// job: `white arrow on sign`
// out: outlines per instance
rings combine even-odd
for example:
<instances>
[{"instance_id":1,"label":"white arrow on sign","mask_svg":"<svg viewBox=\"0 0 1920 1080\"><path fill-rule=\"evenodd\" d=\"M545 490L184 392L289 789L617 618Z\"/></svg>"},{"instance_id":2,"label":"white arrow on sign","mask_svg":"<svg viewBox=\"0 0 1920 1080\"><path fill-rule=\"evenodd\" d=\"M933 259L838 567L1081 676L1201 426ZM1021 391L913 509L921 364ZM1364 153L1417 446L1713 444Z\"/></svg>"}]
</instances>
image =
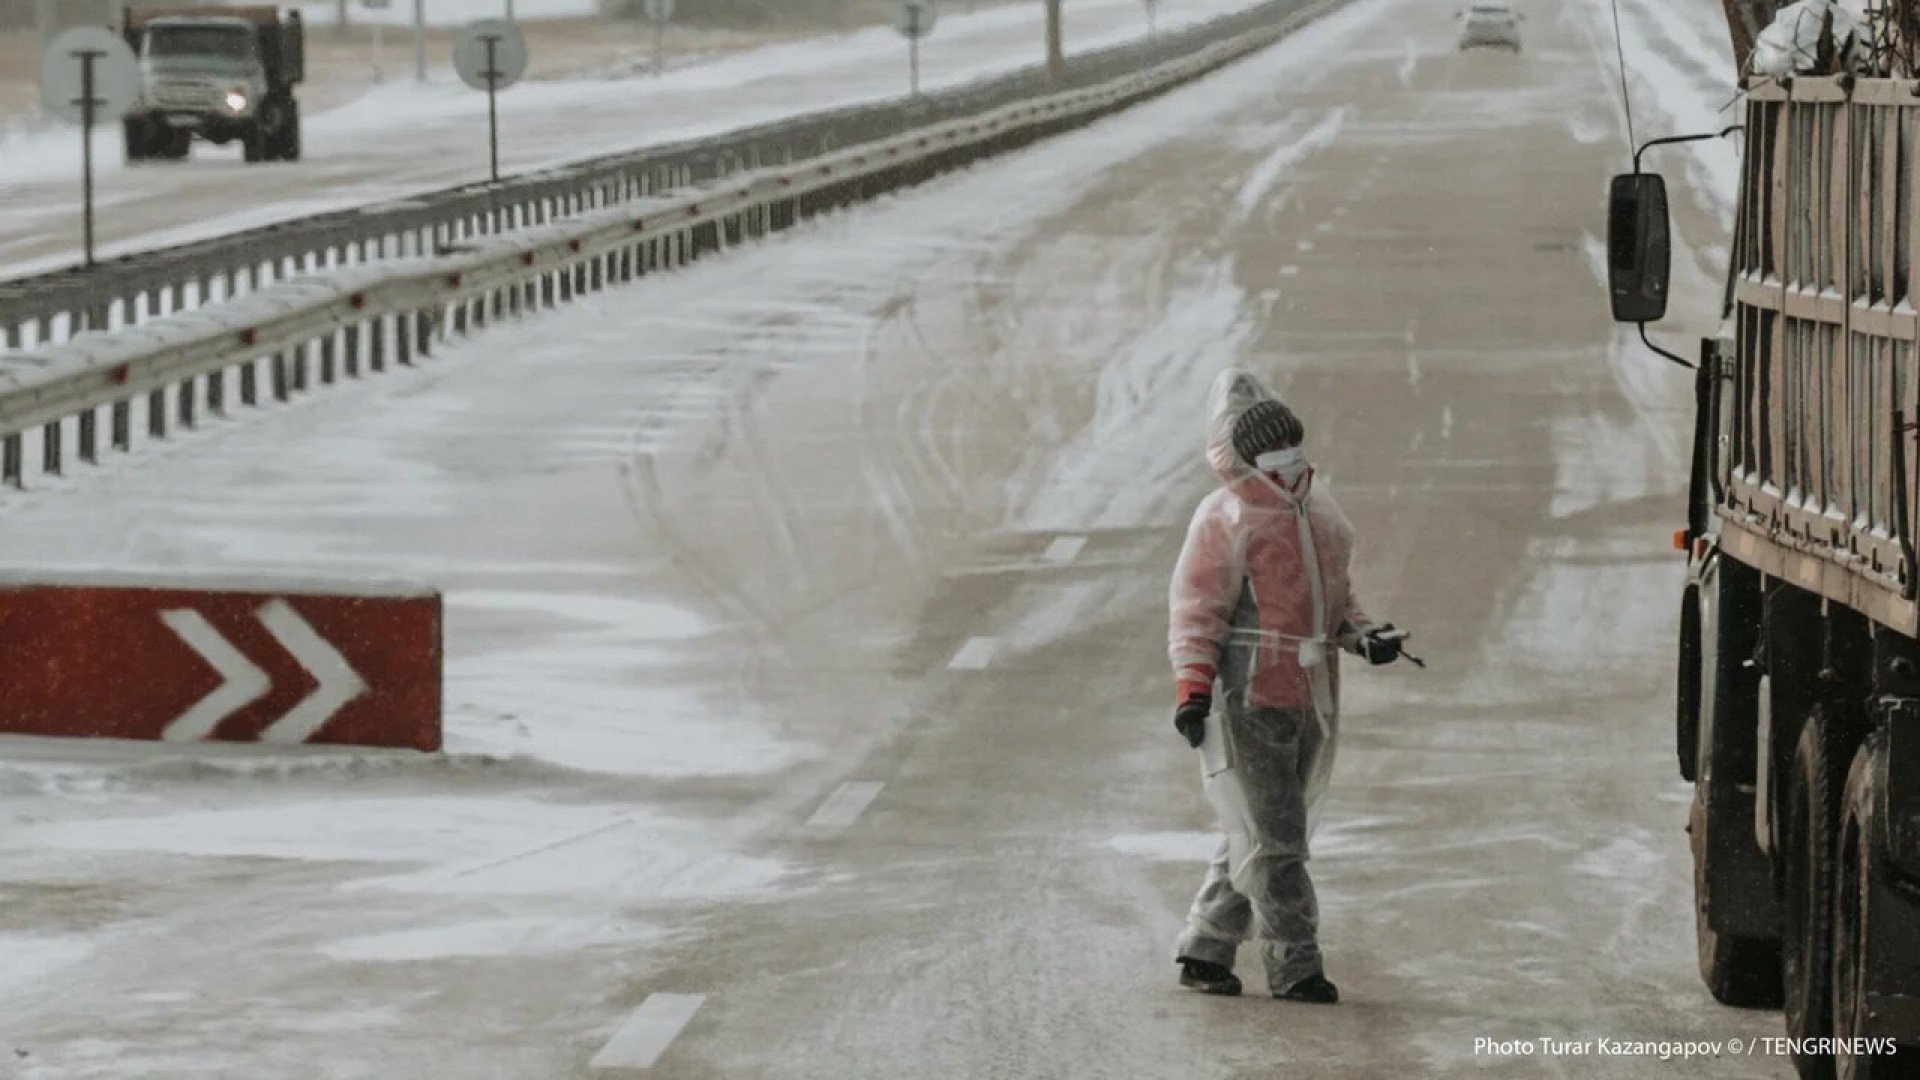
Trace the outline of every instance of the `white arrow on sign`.
<instances>
[{"instance_id":1,"label":"white arrow on sign","mask_svg":"<svg viewBox=\"0 0 1920 1080\"><path fill-rule=\"evenodd\" d=\"M258 617L277 641L315 677L318 684L312 693L263 732L261 741L279 743L303 743L314 734L340 709L367 689L367 684L336 649L328 642L283 599L274 599L259 610Z\"/></svg>"},{"instance_id":2,"label":"white arrow on sign","mask_svg":"<svg viewBox=\"0 0 1920 1080\"><path fill-rule=\"evenodd\" d=\"M165 741L188 742L205 740L225 718L267 693L272 686L268 676L241 653L196 610L176 609L162 612L160 617L174 633L203 657L223 678L222 685L196 703L163 730Z\"/></svg>"},{"instance_id":3,"label":"white arrow on sign","mask_svg":"<svg viewBox=\"0 0 1920 1080\"><path fill-rule=\"evenodd\" d=\"M367 690L367 684L338 651L283 599L274 599L257 610L256 616L282 647L304 666L317 682L314 691L262 732L261 741L279 743L303 743L314 734L341 708ZM167 741L202 741L209 737L222 721L270 691L271 679L198 612L191 609L176 609L160 613L167 626L222 676L223 684L169 724L162 734Z\"/></svg>"}]
</instances>

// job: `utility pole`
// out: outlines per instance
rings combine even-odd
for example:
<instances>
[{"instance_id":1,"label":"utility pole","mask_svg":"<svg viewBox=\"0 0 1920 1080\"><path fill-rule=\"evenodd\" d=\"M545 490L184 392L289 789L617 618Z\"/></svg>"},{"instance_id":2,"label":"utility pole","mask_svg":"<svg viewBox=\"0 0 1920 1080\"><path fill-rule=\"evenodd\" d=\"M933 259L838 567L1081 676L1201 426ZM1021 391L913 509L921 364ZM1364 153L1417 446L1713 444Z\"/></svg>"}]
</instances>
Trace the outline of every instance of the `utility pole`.
<instances>
[{"instance_id":1,"label":"utility pole","mask_svg":"<svg viewBox=\"0 0 1920 1080\"><path fill-rule=\"evenodd\" d=\"M416 82L425 82L427 76L424 6L424 0L413 0L413 39Z\"/></svg>"},{"instance_id":2,"label":"utility pole","mask_svg":"<svg viewBox=\"0 0 1920 1080\"><path fill-rule=\"evenodd\" d=\"M349 35L349 0L336 0L336 37L344 40Z\"/></svg>"},{"instance_id":3,"label":"utility pole","mask_svg":"<svg viewBox=\"0 0 1920 1080\"><path fill-rule=\"evenodd\" d=\"M1049 79L1058 84L1064 79L1065 69L1062 39L1062 0L1046 0L1046 60Z\"/></svg>"}]
</instances>

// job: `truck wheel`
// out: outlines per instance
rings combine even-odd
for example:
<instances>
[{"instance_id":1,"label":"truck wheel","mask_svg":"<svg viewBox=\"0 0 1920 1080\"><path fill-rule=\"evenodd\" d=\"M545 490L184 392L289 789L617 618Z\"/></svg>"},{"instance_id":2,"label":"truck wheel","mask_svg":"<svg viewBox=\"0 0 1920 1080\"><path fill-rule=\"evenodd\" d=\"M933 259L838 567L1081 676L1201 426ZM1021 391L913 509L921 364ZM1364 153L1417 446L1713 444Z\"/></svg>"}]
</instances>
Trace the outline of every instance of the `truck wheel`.
<instances>
[{"instance_id":1,"label":"truck wheel","mask_svg":"<svg viewBox=\"0 0 1920 1080\"><path fill-rule=\"evenodd\" d=\"M1676 748L1680 774L1689 784L1698 781L1700 712L1703 657L1700 600L1698 586L1688 586L1683 593L1680 629L1676 694Z\"/></svg>"},{"instance_id":2,"label":"truck wheel","mask_svg":"<svg viewBox=\"0 0 1920 1080\"><path fill-rule=\"evenodd\" d=\"M246 130L241 137L244 161L248 163L257 163L267 159L269 148L268 139L261 124L257 122Z\"/></svg>"},{"instance_id":3,"label":"truck wheel","mask_svg":"<svg viewBox=\"0 0 1920 1080\"><path fill-rule=\"evenodd\" d=\"M1869 1037L1865 989L1868 951L1866 904L1876 873L1872 854L1878 847L1879 830L1885 826L1875 816L1873 794L1886 783L1886 760L1879 739L1870 739L1854 756L1844 790L1842 823L1839 836L1833 933L1833 1035L1842 1040ZM1833 1064L1838 1080L1913 1080L1920 1077L1920 1062L1909 1047L1906 1053L1889 1056L1859 1056L1837 1052Z\"/></svg>"},{"instance_id":4,"label":"truck wheel","mask_svg":"<svg viewBox=\"0 0 1920 1080\"><path fill-rule=\"evenodd\" d=\"M301 154L301 141L300 120L297 102L290 102L287 106L287 113L279 143L278 157L282 160L292 162L300 160Z\"/></svg>"},{"instance_id":5,"label":"truck wheel","mask_svg":"<svg viewBox=\"0 0 1920 1080\"><path fill-rule=\"evenodd\" d=\"M1782 1002L1781 947L1780 941L1723 935L1711 929L1706 908L1708 860L1703 840L1705 828L1702 807L1697 797L1693 804L1691 828L1694 870L1697 957L1700 974L1715 1000L1725 1005L1742 1008L1778 1008Z\"/></svg>"},{"instance_id":6,"label":"truck wheel","mask_svg":"<svg viewBox=\"0 0 1920 1080\"><path fill-rule=\"evenodd\" d=\"M1806 1040L1830 1038L1833 1024L1833 901L1837 871L1837 831L1847 764L1852 758L1838 709L1828 701L1817 704L1805 722L1791 762L1780 850L1785 865L1782 886L1783 942L1783 972L1786 1026L1789 1037ZM1830 1056L1796 1053L1793 1060L1803 1080L1831 1080L1834 1074Z\"/></svg>"},{"instance_id":7,"label":"truck wheel","mask_svg":"<svg viewBox=\"0 0 1920 1080\"><path fill-rule=\"evenodd\" d=\"M128 117L123 120L123 141L126 160L131 161L143 160L151 156L148 144L145 121L137 117Z\"/></svg>"},{"instance_id":8,"label":"truck wheel","mask_svg":"<svg viewBox=\"0 0 1920 1080\"><path fill-rule=\"evenodd\" d=\"M189 157L192 138L190 131L180 131L172 131L167 134L163 152L165 157L174 160L184 160Z\"/></svg>"}]
</instances>

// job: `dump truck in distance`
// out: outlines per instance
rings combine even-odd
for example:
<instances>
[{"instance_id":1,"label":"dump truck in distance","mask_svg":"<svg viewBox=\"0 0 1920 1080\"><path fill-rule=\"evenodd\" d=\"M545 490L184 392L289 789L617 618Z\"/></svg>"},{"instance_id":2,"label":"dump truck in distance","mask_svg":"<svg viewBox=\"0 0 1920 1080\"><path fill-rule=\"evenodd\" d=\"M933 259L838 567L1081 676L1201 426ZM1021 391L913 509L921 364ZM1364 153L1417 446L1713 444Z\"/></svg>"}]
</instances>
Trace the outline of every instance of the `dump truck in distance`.
<instances>
[{"instance_id":1,"label":"dump truck in distance","mask_svg":"<svg viewBox=\"0 0 1920 1080\"><path fill-rule=\"evenodd\" d=\"M1687 825L1693 855L1698 969L1714 997L1730 1005L1784 1008L1789 1047L1803 1078L1920 1076L1920 568L1915 555L1916 350L1920 345L1920 109L1913 52L1884 35L1804 51L1788 75L1745 75L1743 157L1720 333L1701 342L1696 360L1655 349L1695 370L1696 413L1686 527L1675 535L1689 563L1680 605L1676 731L1679 773L1694 787ZM1608 215L1608 273L1615 319L1645 326L1666 314L1670 251L1665 182L1639 165L1652 142L1636 151L1633 173L1613 178ZM1747 51L1767 49L1749 17L1734 22L1737 71L1752 72ZM1755 4L1729 2L1729 14L1752 14Z\"/></svg>"},{"instance_id":2,"label":"dump truck in distance","mask_svg":"<svg viewBox=\"0 0 1920 1080\"><path fill-rule=\"evenodd\" d=\"M247 162L298 160L301 150L299 107L292 88L304 78L304 31L298 12L267 5L229 6L137 6L126 10L122 30L141 63L142 100L123 121L127 159L185 158L195 137L219 144L240 141Z\"/></svg>"}]
</instances>

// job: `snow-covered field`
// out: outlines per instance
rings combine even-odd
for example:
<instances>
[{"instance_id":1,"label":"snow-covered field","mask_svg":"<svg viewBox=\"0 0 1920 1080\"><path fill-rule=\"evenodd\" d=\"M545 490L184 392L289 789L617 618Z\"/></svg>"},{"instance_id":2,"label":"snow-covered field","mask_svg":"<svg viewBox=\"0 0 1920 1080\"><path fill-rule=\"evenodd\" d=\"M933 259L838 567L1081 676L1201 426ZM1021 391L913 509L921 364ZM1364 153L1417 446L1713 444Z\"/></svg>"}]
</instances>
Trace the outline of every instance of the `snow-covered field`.
<instances>
[{"instance_id":1,"label":"snow-covered field","mask_svg":"<svg viewBox=\"0 0 1920 1080\"><path fill-rule=\"evenodd\" d=\"M484 18L505 18L510 12L515 19L531 20L593 15L601 9L600 0L420 0L421 16L428 25L458 25ZM356 0L352 0L348 18L353 23L381 23L392 26L410 26L415 17L413 0L390 0L383 8L368 8ZM296 5L311 24L330 24L337 21L338 4L329 0L308 0Z\"/></svg>"},{"instance_id":2,"label":"snow-covered field","mask_svg":"<svg viewBox=\"0 0 1920 1080\"><path fill-rule=\"evenodd\" d=\"M197 144L187 164L122 163L117 129L95 134L101 251L109 256L478 179L486 172L486 97L464 87L437 57L434 79L426 85L391 81L346 104L303 118L304 161L264 169L240 164L238 148ZM890 28L875 28L759 49L668 72L658 79L643 75L523 83L500 96L503 170L533 171L587 157L743 127L802 112L905 96L908 76L905 43ZM80 170L79 137L70 130L17 135L0 143L0 261L9 276L45 269L73 259L72 180ZM921 47L922 86L936 90L1037 63L1042 57L1043 17L1038 3L950 12ZM1148 26L1140 0L1075 0L1065 24L1070 54L1145 37ZM1247 7L1252 0L1160 0L1157 24L1170 29Z\"/></svg>"}]
</instances>

